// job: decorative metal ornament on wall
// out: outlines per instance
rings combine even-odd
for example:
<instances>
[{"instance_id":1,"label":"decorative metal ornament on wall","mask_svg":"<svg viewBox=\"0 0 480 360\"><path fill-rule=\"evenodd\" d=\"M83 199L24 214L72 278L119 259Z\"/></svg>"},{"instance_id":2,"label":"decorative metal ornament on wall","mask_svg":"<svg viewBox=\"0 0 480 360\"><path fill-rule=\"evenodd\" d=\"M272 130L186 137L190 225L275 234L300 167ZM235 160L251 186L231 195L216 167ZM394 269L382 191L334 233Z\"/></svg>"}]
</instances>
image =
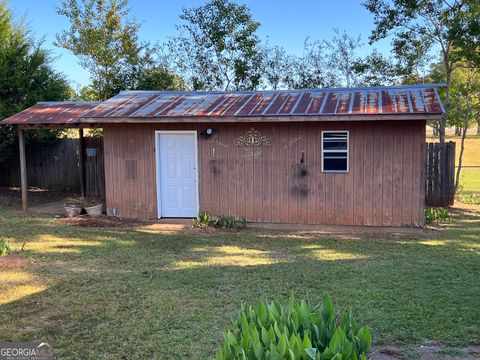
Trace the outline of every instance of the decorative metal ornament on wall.
<instances>
[{"instance_id":1,"label":"decorative metal ornament on wall","mask_svg":"<svg viewBox=\"0 0 480 360\"><path fill-rule=\"evenodd\" d=\"M264 136L258 131L254 128L249 129L244 135L239 137L239 138L234 139L234 145L241 146L271 146L271 139L266 136Z\"/></svg>"}]
</instances>

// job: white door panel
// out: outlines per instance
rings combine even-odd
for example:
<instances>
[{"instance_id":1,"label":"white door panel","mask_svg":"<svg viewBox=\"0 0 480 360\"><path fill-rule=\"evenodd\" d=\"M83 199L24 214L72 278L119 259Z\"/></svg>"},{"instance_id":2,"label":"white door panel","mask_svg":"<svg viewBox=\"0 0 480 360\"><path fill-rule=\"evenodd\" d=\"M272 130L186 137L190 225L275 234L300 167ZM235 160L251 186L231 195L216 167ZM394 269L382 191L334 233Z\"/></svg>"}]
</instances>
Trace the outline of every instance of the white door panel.
<instances>
[{"instance_id":1,"label":"white door panel","mask_svg":"<svg viewBox=\"0 0 480 360\"><path fill-rule=\"evenodd\" d=\"M198 200L197 171L196 166L197 162L196 153L196 135L191 133L174 133L170 134L166 133L157 133L158 165L158 183L157 188L160 192L159 201L159 215L162 217L193 217L197 215L198 211Z\"/></svg>"}]
</instances>

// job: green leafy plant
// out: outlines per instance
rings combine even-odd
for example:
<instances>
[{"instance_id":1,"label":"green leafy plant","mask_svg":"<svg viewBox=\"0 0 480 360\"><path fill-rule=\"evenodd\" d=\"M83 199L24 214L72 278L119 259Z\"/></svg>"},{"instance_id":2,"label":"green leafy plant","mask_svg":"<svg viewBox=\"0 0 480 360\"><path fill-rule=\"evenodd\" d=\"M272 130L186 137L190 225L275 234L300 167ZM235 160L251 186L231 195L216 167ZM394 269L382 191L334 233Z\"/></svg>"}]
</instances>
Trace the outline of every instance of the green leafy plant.
<instances>
[{"instance_id":1,"label":"green leafy plant","mask_svg":"<svg viewBox=\"0 0 480 360\"><path fill-rule=\"evenodd\" d=\"M449 222L452 220L451 219L448 208L428 208L426 209L425 210L425 217L427 224L431 224L435 222L440 223L444 223Z\"/></svg>"},{"instance_id":2,"label":"green leafy plant","mask_svg":"<svg viewBox=\"0 0 480 360\"><path fill-rule=\"evenodd\" d=\"M235 217L231 215L220 215L216 221L216 226L220 227L224 229L232 229L234 228L236 224Z\"/></svg>"},{"instance_id":3,"label":"green leafy plant","mask_svg":"<svg viewBox=\"0 0 480 360\"><path fill-rule=\"evenodd\" d=\"M441 209L437 209L437 220L440 222L450 222L451 220L451 218L448 209L444 208L439 208Z\"/></svg>"},{"instance_id":4,"label":"green leafy plant","mask_svg":"<svg viewBox=\"0 0 480 360\"><path fill-rule=\"evenodd\" d=\"M243 229L245 229L247 226L247 221L246 217L242 217L242 218L239 223L239 227Z\"/></svg>"},{"instance_id":5,"label":"green leafy plant","mask_svg":"<svg viewBox=\"0 0 480 360\"><path fill-rule=\"evenodd\" d=\"M281 359L296 360L366 360L372 341L370 331L367 326L359 327L351 311L346 312L338 322L334 307L329 295L325 294L322 303L314 307L304 300L298 300L292 295L286 304L274 301L269 304L261 300L254 306L242 306L240 313L233 323L233 328L224 333L224 342L216 351L215 360L248 359L266 360Z\"/></svg>"},{"instance_id":6,"label":"green leafy plant","mask_svg":"<svg viewBox=\"0 0 480 360\"><path fill-rule=\"evenodd\" d=\"M10 251L10 247L7 241L6 242L3 238L1 239L0 240L0 257L6 256L8 255Z\"/></svg>"},{"instance_id":7,"label":"green leafy plant","mask_svg":"<svg viewBox=\"0 0 480 360\"><path fill-rule=\"evenodd\" d=\"M425 215L426 223L428 224L432 224L435 220L436 219L435 210L434 208L429 208L425 209Z\"/></svg>"},{"instance_id":8,"label":"green leafy plant","mask_svg":"<svg viewBox=\"0 0 480 360\"><path fill-rule=\"evenodd\" d=\"M193 226L204 228L208 228L211 224L212 221L211 216L207 211L203 211L205 212L199 212L196 219L193 219Z\"/></svg>"}]
</instances>

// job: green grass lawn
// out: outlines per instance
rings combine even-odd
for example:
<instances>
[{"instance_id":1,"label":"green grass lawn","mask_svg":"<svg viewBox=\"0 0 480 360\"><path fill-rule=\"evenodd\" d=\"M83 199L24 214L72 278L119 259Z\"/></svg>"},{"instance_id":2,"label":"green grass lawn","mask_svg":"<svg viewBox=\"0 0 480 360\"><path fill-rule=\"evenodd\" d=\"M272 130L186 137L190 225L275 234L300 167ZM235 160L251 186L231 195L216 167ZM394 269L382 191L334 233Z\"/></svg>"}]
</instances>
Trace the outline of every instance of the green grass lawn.
<instances>
[{"instance_id":1,"label":"green grass lawn","mask_svg":"<svg viewBox=\"0 0 480 360\"><path fill-rule=\"evenodd\" d=\"M319 302L324 291L328 291L339 309L351 307L361 322L371 326L375 344L419 344L430 341L454 347L480 343L480 208L455 216L453 224L444 231L428 231L405 235L373 235L322 236L247 230L243 232L214 231L210 232L192 231L174 234L153 233L141 226L129 229L75 227L48 217L24 217L17 212L0 207L0 235L10 242L22 261L0 267L0 341L39 340L54 343L60 359L204 359L210 357L242 303L254 303L260 297L286 299L291 291L314 302Z\"/></svg>"}]
</instances>

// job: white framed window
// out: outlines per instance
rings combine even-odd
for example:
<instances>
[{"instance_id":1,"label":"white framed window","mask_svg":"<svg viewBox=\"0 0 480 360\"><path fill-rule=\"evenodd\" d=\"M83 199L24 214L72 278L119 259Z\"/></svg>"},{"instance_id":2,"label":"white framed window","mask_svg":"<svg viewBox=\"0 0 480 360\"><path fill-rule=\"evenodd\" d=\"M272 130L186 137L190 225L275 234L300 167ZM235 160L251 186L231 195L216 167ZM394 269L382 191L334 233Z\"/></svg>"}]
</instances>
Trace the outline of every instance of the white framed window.
<instances>
[{"instance_id":1,"label":"white framed window","mask_svg":"<svg viewBox=\"0 0 480 360\"><path fill-rule=\"evenodd\" d=\"M337 172L344 173L349 171L349 132L340 130L338 131L322 131L322 172Z\"/></svg>"}]
</instances>

